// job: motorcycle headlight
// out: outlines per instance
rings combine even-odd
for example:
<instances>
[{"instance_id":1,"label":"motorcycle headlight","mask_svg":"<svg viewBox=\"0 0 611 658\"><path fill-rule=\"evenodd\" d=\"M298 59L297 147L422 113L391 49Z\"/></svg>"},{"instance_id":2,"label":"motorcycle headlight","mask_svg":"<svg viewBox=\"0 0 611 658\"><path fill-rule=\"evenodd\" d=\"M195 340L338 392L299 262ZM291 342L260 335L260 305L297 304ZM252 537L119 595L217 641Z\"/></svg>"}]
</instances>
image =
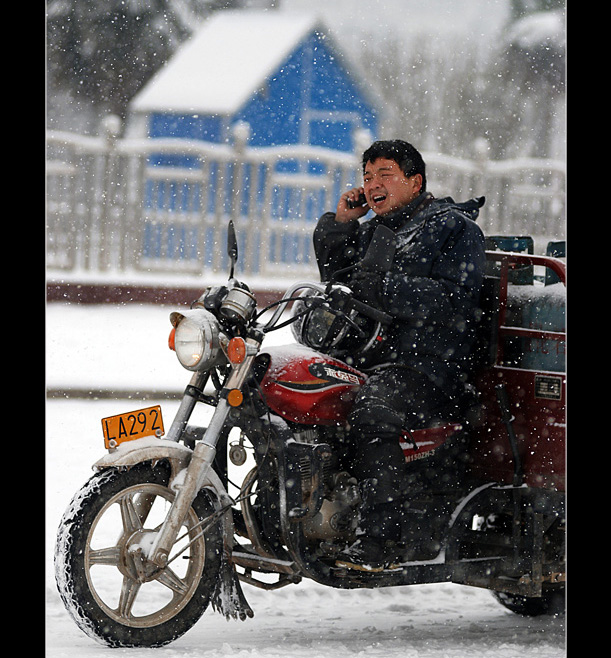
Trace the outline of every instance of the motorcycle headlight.
<instances>
[{"instance_id":1,"label":"motorcycle headlight","mask_svg":"<svg viewBox=\"0 0 611 658\"><path fill-rule=\"evenodd\" d=\"M219 327L216 318L209 312L203 309L192 309L179 313L172 313L170 317L172 323L175 328L174 347L178 360L184 368L192 371L205 370L215 365L221 353L219 341Z\"/></svg>"}]
</instances>

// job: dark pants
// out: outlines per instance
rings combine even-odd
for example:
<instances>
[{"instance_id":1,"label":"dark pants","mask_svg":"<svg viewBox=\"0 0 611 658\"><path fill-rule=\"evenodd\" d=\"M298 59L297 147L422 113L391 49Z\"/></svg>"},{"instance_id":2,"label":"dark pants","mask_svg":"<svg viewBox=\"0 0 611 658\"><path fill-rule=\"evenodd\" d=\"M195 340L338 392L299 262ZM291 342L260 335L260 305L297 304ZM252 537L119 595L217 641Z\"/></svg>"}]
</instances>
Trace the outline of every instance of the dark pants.
<instances>
[{"instance_id":1,"label":"dark pants","mask_svg":"<svg viewBox=\"0 0 611 658\"><path fill-rule=\"evenodd\" d=\"M360 390L348 419L350 428L349 471L362 483L363 503L361 510L361 530L370 537L394 541L399 541L404 503L418 480L418 472L424 465L418 460L407 466L399 442L403 429L413 430L428 427L436 420L443 420L451 403L450 398L424 375L400 366L390 366L372 374Z\"/></svg>"}]
</instances>

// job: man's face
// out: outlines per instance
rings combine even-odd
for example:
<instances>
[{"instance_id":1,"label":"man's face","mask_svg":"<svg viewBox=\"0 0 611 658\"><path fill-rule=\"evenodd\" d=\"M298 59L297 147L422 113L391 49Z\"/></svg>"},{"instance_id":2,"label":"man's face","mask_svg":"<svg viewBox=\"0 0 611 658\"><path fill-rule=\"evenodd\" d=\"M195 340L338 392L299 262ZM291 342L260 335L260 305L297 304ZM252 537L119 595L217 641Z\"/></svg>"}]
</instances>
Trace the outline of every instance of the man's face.
<instances>
[{"instance_id":1,"label":"man's face","mask_svg":"<svg viewBox=\"0 0 611 658\"><path fill-rule=\"evenodd\" d=\"M422 176L417 174L407 178L396 162L390 159L378 158L374 162L368 161L364 169L363 185L368 205L377 215L383 215L405 206L419 195L422 184Z\"/></svg>"}]
</instances>

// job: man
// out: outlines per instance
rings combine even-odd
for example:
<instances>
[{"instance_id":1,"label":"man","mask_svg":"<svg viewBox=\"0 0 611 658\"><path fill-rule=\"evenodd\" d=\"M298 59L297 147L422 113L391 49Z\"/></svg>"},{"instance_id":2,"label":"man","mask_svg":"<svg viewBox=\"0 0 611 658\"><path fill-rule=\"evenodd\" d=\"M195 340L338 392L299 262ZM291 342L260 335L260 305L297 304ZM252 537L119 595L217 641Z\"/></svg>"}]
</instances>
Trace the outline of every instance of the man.
<instances>
[{"instance_id":1,"label":"man","mask_svg":"<svg viewBox=\"0 0 611 658\"><path fill-rule=\"evenodd\" d=\"M419 152L410 144L401 140L375 142L363 154L363 186L349 190L341 196L335 213L324 213L314 232L314 246L322 281L345 267L354 266L341 276L356 298L390 314L394 318L373 364L369 363L368 380L360 389L349 418L352 458L349 469L360 480L363 499L357 541L340 555L339 565L379 570L396 559L406 501L409 476L399 441L403 429L420 429L457 415L469 370L469 356L473 341L473 323L477 314L485 264L484 235L474 221L485 198L458 204L450 198L436 199L426 189L426 166ZM394 231L397 249L390 271L381 275L358 266L379 223ZM359 220L371 209L376 216L360 224Z\"/></svg>"}]
</instances>

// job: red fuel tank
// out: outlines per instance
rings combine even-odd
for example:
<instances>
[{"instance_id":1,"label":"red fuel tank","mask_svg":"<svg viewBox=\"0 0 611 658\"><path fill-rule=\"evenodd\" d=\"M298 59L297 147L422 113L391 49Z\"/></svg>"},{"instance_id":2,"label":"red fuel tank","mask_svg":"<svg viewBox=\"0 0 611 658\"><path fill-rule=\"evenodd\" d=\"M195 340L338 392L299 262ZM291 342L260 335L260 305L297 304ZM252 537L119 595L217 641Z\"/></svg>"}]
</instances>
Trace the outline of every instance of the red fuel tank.
<instances>
[{"instance_id":1,"label":"red fuel tank","mask_svg":"<svg viewBox=\"0 0 611 658\"><path fill-rule=\"evenodd\" d=\"M267 354L270 361L261 383L267 403L271 410L287 420L302 424L332 425L345 420L359 387L366 381L366 375L338 360L327 356L301 345L269 347L262 355Z\"/></svg>"}]
</instances>

